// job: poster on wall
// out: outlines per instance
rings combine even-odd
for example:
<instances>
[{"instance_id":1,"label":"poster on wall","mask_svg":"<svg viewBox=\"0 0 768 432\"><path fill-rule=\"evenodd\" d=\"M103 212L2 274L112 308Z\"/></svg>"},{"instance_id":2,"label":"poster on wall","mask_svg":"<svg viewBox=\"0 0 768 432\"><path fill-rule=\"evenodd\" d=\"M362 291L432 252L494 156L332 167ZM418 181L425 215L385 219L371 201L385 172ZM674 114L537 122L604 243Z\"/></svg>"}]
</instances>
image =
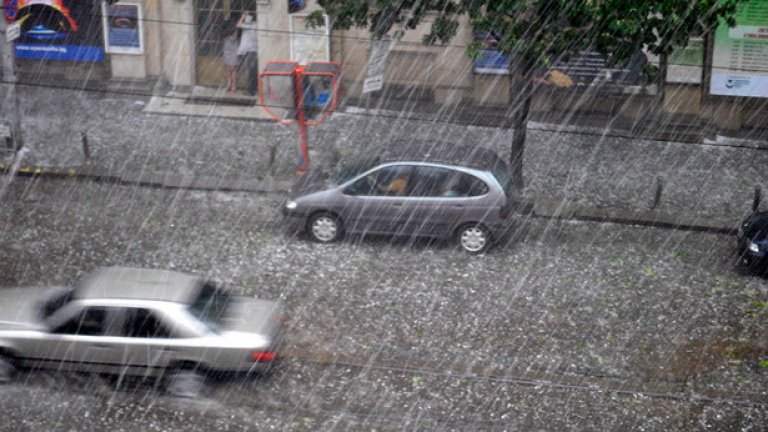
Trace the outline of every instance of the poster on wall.
<instances>
[{"instance_id":1,"label":"poster on wall","mask_svg":"<svg viewBox=\"0 0 768 432\"><path fill-rule=\"evenodd\" d=\"M143 54L143 45L141 15L141 5L133 3L125 3L121 2L113 5L107 5L104 2L104 14L105 48L107 53L134 54Z\"/></svg>"},{"instance_id":2,"label":"poster on wall","mask_svg":"<svg viewBox=\"0 0 768 432\"><path fill-rule=\"evenodd\" d=\"M701 84L702 73L704 58L704 42L702 37L692 37L686 46L676 48L668 57L666 82L673 83L696 84Z\"/></svg>"},{"instance_id":3,"label":"poster on wall","mask_svg":"<svg viewBox=\"0 0 768 432\"><path fill-rule=\"evenodd\" d=\"M764 0L750 0L739 5L735 16L736 26L729 28L724 22L718 27L715 34L710 87L710 94L715 95L753 97L768 98L768 3Z\"/></svg>"},{"instance_id":4,"label":"poster on wall","mask_svg":"<svg viewBox=\"0 0 768 432\"><path fill-rule=\"evenodd\" d=\"M20 22L21 34L15 46L16 57L24 59L36 59L87 62L100 62L104 60L104 54L100 5L94 2L71 0L18 0L19 7L16 22Z\"/></svg>"},{"instance_id":5,"label":"poster on wall","mask_svg":"<svg viewBox=\"0 0 768 432\"><path fill-rule=\"evenodd\" d=\"M314 28L308 27L306 24L307 15L301 15L299 16L295 15L291 17L290 25L291 27L291 60L303 64L310 62L326 62L330 61L330 45L328 27L328 17L325 15L325 25Z\"/></svg>"}]
</instances>

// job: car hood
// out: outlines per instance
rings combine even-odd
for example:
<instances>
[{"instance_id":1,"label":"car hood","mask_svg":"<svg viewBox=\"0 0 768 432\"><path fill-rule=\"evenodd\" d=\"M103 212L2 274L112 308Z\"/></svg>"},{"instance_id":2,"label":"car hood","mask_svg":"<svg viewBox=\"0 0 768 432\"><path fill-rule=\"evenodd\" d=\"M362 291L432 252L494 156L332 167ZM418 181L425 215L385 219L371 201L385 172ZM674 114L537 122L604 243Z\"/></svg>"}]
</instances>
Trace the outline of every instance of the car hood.
<instances>
[{"instance_id":1,"label":"car hood","mask_svg":"<svg viewBox=\"0 0 768 432\"><path fill-rule=\"evenodd\" d=\"M331 179L329 175L319 170L313 170L311 169L303 174L294 185L291 189L291 196L296 197L313 193L329 189L338 185Z\"/></svg>"},{"instance_id":2,"label":"car hood","mask_svg":"<svg viewBox=\"0 0 768 432\"><path fill-rule=\"evenodd\" d=\"M41 302L46 299L52 290L50 287L27 287L23 288L18 288L0 289L0 328L5 330L12 329L32 328L41 325Z\"/></svg>"},{"instance_id":3,"label":"car hood","mask_svg":"<svg viewBox=\"0 0 768 432\"><path fill-rule=\"evenodd\" d=\"M742 226L744 234L744 236L754 241L763 241L768 240L768 212L756 212L749 216L744 222Z\"/></svg>"},{"instance_id":4,"label":"car hood","mask_svg":"<svg viewBox=\"0 0 768 432\"><path fill-rule=\"evenodd\" d=\"M277 332L281 319L281 307L278 302L244 297L232 297L232 302L226 316L221 322L221 330L228 332L247 333L269 336Z\"/></svg>"}]
</instances>

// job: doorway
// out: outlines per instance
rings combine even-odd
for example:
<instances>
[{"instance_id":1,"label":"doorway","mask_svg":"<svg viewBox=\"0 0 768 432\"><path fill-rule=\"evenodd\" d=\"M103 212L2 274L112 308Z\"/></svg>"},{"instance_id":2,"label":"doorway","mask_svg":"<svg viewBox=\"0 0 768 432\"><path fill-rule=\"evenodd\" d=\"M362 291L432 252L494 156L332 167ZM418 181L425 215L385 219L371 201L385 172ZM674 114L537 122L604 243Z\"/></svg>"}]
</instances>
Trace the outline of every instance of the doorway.
<instances>
[{"instance_id":1,"label":"doorway","mask_svg":"<svg viewBox=\"0 0 768 432\"><path fill-rule=\"evenodd\" d=\"M241 14L246 11L256 13L256 0L195 0L196 22L196 84L201 86L222 87L226 86L226 67L222 53L224 41L224 35L233 30ZM243 89L245 85L245 77L243 72L238 69L237 76L237 84L239 89Z\"/></svg>"}]
</instances>

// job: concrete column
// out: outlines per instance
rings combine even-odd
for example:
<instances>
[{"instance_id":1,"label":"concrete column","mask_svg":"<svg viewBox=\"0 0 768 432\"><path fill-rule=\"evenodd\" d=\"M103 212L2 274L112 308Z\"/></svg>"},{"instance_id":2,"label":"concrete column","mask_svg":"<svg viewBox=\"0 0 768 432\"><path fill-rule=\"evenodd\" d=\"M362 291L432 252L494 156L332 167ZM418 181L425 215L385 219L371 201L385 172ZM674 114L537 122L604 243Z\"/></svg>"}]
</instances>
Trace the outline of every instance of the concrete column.
<instances>
[{"instance_id":1,"label":"concrete column","mask_svg":"<svg viewBox=\"0 0 768 432\"><path fill-rule=\"evenodd\" d=\"M196 56L195 43L194 7L193 0L160 0L161 38L161 49L162 75L172 87L185 86L191 86L195 84L195 60Z\"/></svg>"}]
</instances>

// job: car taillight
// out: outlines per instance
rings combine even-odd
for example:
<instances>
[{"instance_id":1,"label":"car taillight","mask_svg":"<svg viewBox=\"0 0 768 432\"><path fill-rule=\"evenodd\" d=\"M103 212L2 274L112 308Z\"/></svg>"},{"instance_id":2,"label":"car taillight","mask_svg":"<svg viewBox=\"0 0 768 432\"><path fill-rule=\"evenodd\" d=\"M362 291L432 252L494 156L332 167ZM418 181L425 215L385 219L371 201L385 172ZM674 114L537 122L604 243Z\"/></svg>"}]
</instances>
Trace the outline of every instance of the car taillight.
<instances>
[{"instance_id":1,"label":"car taillight","mask_svg":"<svg viewBox=\"0 0 768 432\"><path fill-rule=\"evenodd\" d=\"M276 353L274 352L260 352L256 351L258 352L253 352L251 355L251 361L258 362L265 362L274 361L276 358Z\"/></svg>"}]
</instances>

